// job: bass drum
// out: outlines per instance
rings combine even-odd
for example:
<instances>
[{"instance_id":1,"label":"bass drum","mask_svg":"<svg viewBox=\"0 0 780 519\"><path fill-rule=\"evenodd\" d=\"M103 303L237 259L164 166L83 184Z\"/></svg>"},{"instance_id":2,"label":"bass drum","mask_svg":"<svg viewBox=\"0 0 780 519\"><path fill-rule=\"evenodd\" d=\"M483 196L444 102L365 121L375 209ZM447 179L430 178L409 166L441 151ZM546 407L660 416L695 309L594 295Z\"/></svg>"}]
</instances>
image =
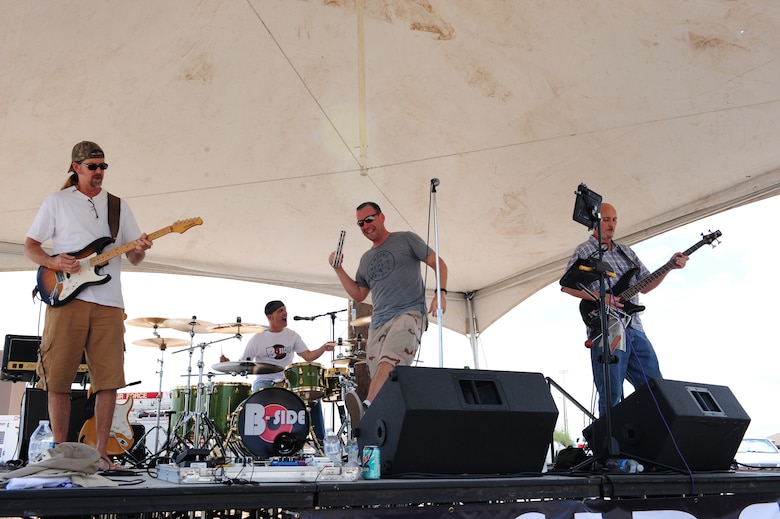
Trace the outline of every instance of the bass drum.
<instances>
[{"instance_id":1,"label":"bass drum","mask_svg":"<svg viewBox=\"0 0 780 519\"><path fill-rule=\"evenodd\" d=\"M310 418L303 400L294 393L286 389L277 387L267 387L254 393L237 407L231 419L231 432L238 436L244 448L261 459L267 459L273 456L288 456L296 453L304 446L310 429Z\"/></svg>"}]
</instances>

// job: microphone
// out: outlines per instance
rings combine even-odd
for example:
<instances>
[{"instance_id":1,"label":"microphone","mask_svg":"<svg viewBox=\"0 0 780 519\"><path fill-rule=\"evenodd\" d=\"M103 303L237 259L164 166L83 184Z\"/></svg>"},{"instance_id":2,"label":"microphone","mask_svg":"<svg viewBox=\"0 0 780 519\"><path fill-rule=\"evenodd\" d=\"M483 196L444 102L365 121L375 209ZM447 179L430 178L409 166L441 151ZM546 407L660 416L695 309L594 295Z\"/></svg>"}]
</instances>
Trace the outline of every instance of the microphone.
<instances>
[{"instance_id":1,"label":"microphone","mask_svg":"<svg viewBox=\"0 0 780 519\"><path fill-rule=\"evenodd\" d=\"M432 186L435 187L440 185L440 180L437 178L432 178L431 181Z\"/></svg>"},{"instance_id":2,"label":"microphone","mask_svg":"<svg viewBox=\"0 0 780 519\"><path fill-rule=\"evenodd\" d=\"M308 321L312 321L316 319L313 317L307 317L297 316L297 315L292 318L296 321L300 321L303 320Z\"/></svg>"}]
</instances>

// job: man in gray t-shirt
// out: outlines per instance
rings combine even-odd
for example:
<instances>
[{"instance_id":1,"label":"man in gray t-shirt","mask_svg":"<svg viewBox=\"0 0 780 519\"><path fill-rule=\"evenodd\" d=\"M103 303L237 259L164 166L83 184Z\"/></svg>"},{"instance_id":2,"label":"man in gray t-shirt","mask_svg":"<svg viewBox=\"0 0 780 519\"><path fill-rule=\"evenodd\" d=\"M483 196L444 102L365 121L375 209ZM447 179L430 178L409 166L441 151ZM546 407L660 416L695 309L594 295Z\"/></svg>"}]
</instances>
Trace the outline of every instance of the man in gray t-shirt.
<instances>
[{"instance_id":1,"label":"man in gray t-shirt","mask_svg":"<svg viewBox=\"0 0 780 519\"><path fill-rule=\"evenodd\" d=\"M419 263L425 263L436 272L437 260L434 251L418 236L411 232L390 232L384 227L385 217L378 205L372 202L366 202L357 207L357 223L363 234L373 243L372 248L363 254L354 280L347 274L335 252L330 255L329 261L346 291L353 300L361 303L371 292L373 308L373 313L366 346L366 358L371 378L370 384L364 405L369 406L396 365L410 365L416 355L422 333L427 327L425 292ZM439 257L442 313L446 310L446 300L447 268L445 262ZM355 426L355 416L362 416L362 407L356 410L346 401ZM429 310L432 315L437 311L437 298L433 298Z\"/></svg>"}]
</instances>

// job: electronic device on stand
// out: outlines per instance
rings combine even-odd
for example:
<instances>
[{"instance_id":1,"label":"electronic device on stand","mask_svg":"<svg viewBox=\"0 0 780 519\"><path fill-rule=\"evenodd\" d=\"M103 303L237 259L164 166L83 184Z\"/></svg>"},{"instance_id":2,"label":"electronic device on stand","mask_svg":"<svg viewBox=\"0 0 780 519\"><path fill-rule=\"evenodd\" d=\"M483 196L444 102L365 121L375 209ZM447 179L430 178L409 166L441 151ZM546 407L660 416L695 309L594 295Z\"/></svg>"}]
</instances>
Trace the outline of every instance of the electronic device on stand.
<instances>
[{"instance_id":1,"label":"electronic device on stand","mask_svg":"<svg viewBox=\"0 0 780 519\"><path fill-rule=\"evenodd\" d=\"M598 302L601 335L599 336L602 352L599 357L604 371L604 395L599 396L606 399L604 422L605 428L601 438L594 438L601 448L593 450L600 453L573 467L572 472L608 458L617 458L620 454L620 449L617 441L613 435L610 369L617 359L613 354L609 338L608 316L606 302L607 276L614 275L611 266L603 261L603 249L599 247L597 259L577 260L559 282L562 286L585 291ZM573 219L591 230L596 230L598 243L602 244L601 223L601 209L602 197L588 188L585 184L581 183L575 192L576 196ZM586 287L597 278L599 282L599 294L594 294ZM599 347L596 343L591 347Z\"/></svg>"}]
</instances>

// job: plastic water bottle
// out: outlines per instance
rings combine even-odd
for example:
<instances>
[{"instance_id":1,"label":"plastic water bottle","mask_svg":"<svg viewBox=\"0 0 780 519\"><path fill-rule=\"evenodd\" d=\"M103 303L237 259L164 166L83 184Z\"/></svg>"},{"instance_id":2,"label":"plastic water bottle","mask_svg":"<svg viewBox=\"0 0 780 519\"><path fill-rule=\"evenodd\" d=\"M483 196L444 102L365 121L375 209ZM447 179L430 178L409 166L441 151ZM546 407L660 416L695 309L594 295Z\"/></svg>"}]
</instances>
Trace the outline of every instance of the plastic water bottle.
<instances>
[{"instance_id":1,"label":"plastic water bottle","mask_svg":"<svg viewBox=\"0 0 780 519\"><path fill-rule=\"evenodd\" d=\"M346 448L347 452L347 466L352 467L358 467L360 464L359 447L356 438L351 438L348 443Z\"/></svg>"},{"instance_id":2,"label":"plastic water bottle","mask_svg":"<svg viewBox=\"0 0 780 519\"><path fill-rule=\"evenodd\" d=\"M332 430L328 430L324 442L324 455L330 459L334 466L341 466L342 462L341 451L341 445L339 440Z\"/></svg>"},{"instance_id":3,"label":"plastic water bottle","mask_svg":"<svg viewBox=\"0 0 780 519\"><path fill-rule=\"evenodd\" d=\"M632 459L611 459L606 462L606 468L612 471L623 473L641 473L644 469L643 465Z\"/></svg>"},{"instance_id":4,"label":"plastic water bottle","mask_svg":"<svg viewBox=\"0 0 780 519\"><path fill-rule=\"evenodd\" d=\"M28 463L35 463L41 461L42 455L50 448L54 448L54 439L53 434L49 426L49 420L40 420L38 426L32 434L29 441L28 452Z\"/></svg>"}]
</instances>

